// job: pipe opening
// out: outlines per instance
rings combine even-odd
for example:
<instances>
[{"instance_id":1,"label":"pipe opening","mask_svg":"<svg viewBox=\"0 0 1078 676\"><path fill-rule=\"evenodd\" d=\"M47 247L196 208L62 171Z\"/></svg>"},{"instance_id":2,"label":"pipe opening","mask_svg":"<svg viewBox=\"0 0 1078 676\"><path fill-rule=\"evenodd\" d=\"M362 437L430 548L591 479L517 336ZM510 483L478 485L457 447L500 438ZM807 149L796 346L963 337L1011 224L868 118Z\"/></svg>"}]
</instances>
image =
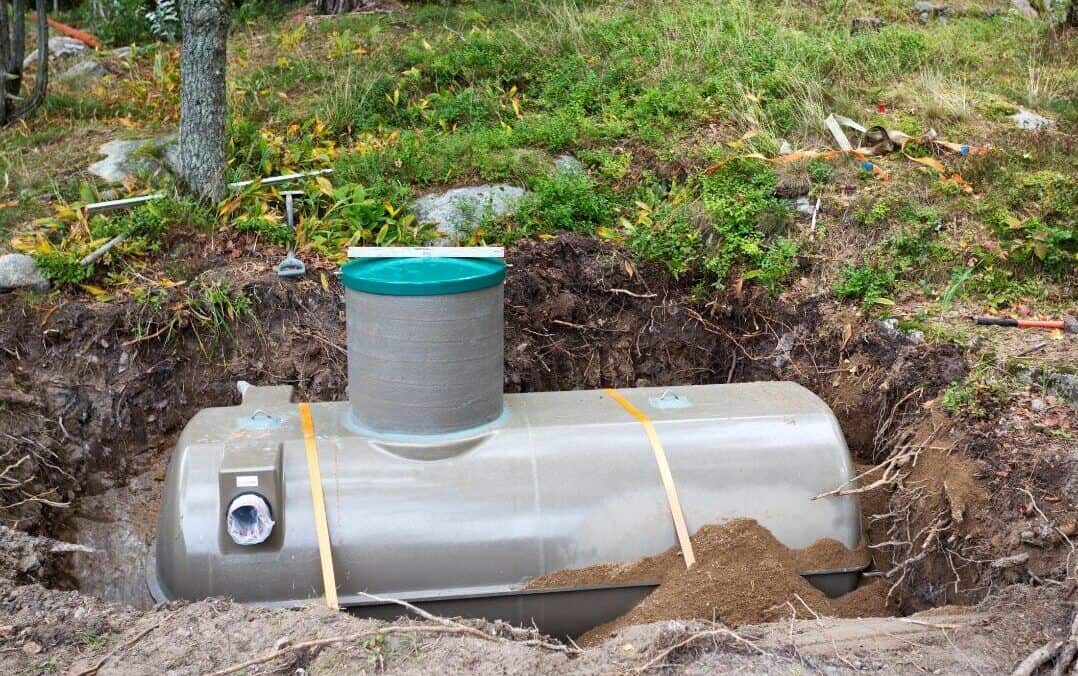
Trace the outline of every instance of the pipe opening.
<instances>
[{"instance_id":1,"label":"pipe opening","mask_svg":"<svg viewBox=\"0 0 1078 676\"><path fill-rule=\"evenodd\" d=\"M270 507L262 496L255 494L246 494L235 497L230 503L227 513L227 530L229 535L237 545L255 545L266 541L272 532L275 523L272 518Z\"/></svg>"}]
</instances>

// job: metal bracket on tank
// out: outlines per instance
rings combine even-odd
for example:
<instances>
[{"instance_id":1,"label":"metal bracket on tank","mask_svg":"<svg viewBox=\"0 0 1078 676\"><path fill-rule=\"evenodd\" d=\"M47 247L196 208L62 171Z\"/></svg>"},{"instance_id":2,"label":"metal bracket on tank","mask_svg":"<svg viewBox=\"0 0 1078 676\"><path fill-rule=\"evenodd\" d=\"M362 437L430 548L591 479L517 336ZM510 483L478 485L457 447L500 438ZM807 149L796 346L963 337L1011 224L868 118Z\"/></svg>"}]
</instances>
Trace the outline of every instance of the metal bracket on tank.
<instances>
[{"instance_id":1,"label":"metal bracket on tank","mask_svg":"<svg viewBox=\"0 0 1078 676\"><path fill-rule=\"evenodd\" d=\"M279 429L283 421L279 416L273 415L263 410L259 409L250 415L237 418L236 422L236 426L241 429L249 431L265 431Z\"/></svg>"},{"instance_id":2,"label":"metal bracket on tank","mask_svg":"<svg viewBox=\"0 0 1078 676\"><path fill-rule=\"evenodd\" d=\"M690 400L686 397L681 396L667 390L657 397L651 397L648 402L653 408L662 410L669 409L681 409L690 407L692 405Z\"/></svg>"}]
</instances>

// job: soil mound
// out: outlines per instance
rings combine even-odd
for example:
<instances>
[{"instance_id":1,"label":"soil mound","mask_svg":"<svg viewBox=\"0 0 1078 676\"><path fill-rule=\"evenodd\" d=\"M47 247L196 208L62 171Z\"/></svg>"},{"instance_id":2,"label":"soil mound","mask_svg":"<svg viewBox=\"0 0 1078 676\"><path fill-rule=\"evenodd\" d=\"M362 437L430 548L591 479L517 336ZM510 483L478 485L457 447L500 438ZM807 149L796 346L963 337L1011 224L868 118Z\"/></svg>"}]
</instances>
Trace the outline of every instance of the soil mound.
<instances>
[{"instance_id":1,"label":"soil mound","mask_svg":"<svg viewBox=\"0 0 1078 676\"><path fill-rule=\"evenodd\" d=\"M659 580L660 586L632 610L613 622L594 628L579 639L582 644L593 645L628 626L665 620L696 619L721 622L729 626L769 621L786 617L812 618L816 616L855 617L892 615L886 604L887 587L879 583L867 584L838 599L830 599L804 579L798 572L863 565L869 557L864 550L853 551L832 540L821 540L802 550L790 550L753 519L737 519L718 525L704 526L691 537L698 563L686 571L678 546L659 554L626 564L601 564L581 569L561 571L530 581L529 588L545 588L638 582Z\"/></svg>"}]
</instances>

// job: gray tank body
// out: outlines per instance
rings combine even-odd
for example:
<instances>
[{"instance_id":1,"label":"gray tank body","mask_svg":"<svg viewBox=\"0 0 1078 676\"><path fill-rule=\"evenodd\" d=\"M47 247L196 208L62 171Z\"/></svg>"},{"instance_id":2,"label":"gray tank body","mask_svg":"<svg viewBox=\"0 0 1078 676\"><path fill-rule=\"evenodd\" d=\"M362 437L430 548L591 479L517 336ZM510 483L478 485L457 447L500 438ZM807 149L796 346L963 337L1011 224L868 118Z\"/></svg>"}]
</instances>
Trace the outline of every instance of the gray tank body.
<instances>
[{"instance_id":1,"label":"gray tank body","mask_svg":"<svg viewBox=\"0 0 1078 676\"><path fill-rule=\"evenodd\" d=\"M453 432L492 422L503 413L503 286L499 285L465 293L430 296L394 296L360 292L350 289L346 293L348 325L349 393L352 417L357 426L377 432L431 434Z\"/></svg>"},{"instance_id":2,"label":"gray tank body","mask_svg":"<svg viewBox=\"0 0 1078 676\"><path fill-rule=\"evenodd\" d=\"M442 436L376 434L355 425L349 403L312 404L338 591L343 606L368 606L369 615L382 614L362 592L422 603L445 614L482 615L538 625L549 633L577 633L624 612L651 588L542 593L520 591L529 578L603 562L626 562L664 551L677 543L663 486L643 426L601 390L505 395L502 415L482 427ZM239 407L204 409L191 420L176 445L160 510L156 559L149 572L150 587L158 601L226 595L247 603L292 606L319 599L323 592L305 450L296 405L289 403L290 388L251 388ZM666 451L690 532L735 517L753 517L789 547L801 548L821 538L833 538L854 549L862 539L859 506L854 496L811 499L853 478L852 460L830 408L808 390L789 382L759 383L620 390L623 396L652 419ZM237 546L224 530L228 501L246 491L265 495L277 525L264 544ZM844 592L856 584L857 570L809 571Z\"/></svg>"}]
</instances>

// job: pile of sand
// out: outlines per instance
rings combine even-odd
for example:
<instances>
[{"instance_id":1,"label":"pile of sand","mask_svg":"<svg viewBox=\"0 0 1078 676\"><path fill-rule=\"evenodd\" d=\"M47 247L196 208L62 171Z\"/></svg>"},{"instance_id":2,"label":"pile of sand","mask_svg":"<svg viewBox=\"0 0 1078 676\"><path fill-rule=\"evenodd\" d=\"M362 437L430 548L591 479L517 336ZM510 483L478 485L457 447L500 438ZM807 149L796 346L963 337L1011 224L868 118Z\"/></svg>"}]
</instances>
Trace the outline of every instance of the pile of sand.
<instances>
[{"instance_id":1,"label":"pile of sand","mask_svg":"<svg viewBox=\"0 0 1078 676\"><path fill-rule=\"evenodd\" d=\"M632 610L614 621L595 628L580 638L582 644L596 644L623 627L670 619L697 619L721 622L729 626L769 621L794 616L810 619L814 616L862 617L894 614L886 606L887 587L878 582L867 584L840 598L830 599L804 579L799 572L841 568L867 564L869 555L863 550L851 551L835 540L820 540L803 550L792 550L783 545L767 530L751 519L738 519L719 525L704 526L692 537L697 563L691 570L686 570L680 551L676 546L660 554L625 564L601 564L585 568L561 571L529 581L528 588L549 588L656 581L661 585Z\"/></svg>"}]
</instances>

